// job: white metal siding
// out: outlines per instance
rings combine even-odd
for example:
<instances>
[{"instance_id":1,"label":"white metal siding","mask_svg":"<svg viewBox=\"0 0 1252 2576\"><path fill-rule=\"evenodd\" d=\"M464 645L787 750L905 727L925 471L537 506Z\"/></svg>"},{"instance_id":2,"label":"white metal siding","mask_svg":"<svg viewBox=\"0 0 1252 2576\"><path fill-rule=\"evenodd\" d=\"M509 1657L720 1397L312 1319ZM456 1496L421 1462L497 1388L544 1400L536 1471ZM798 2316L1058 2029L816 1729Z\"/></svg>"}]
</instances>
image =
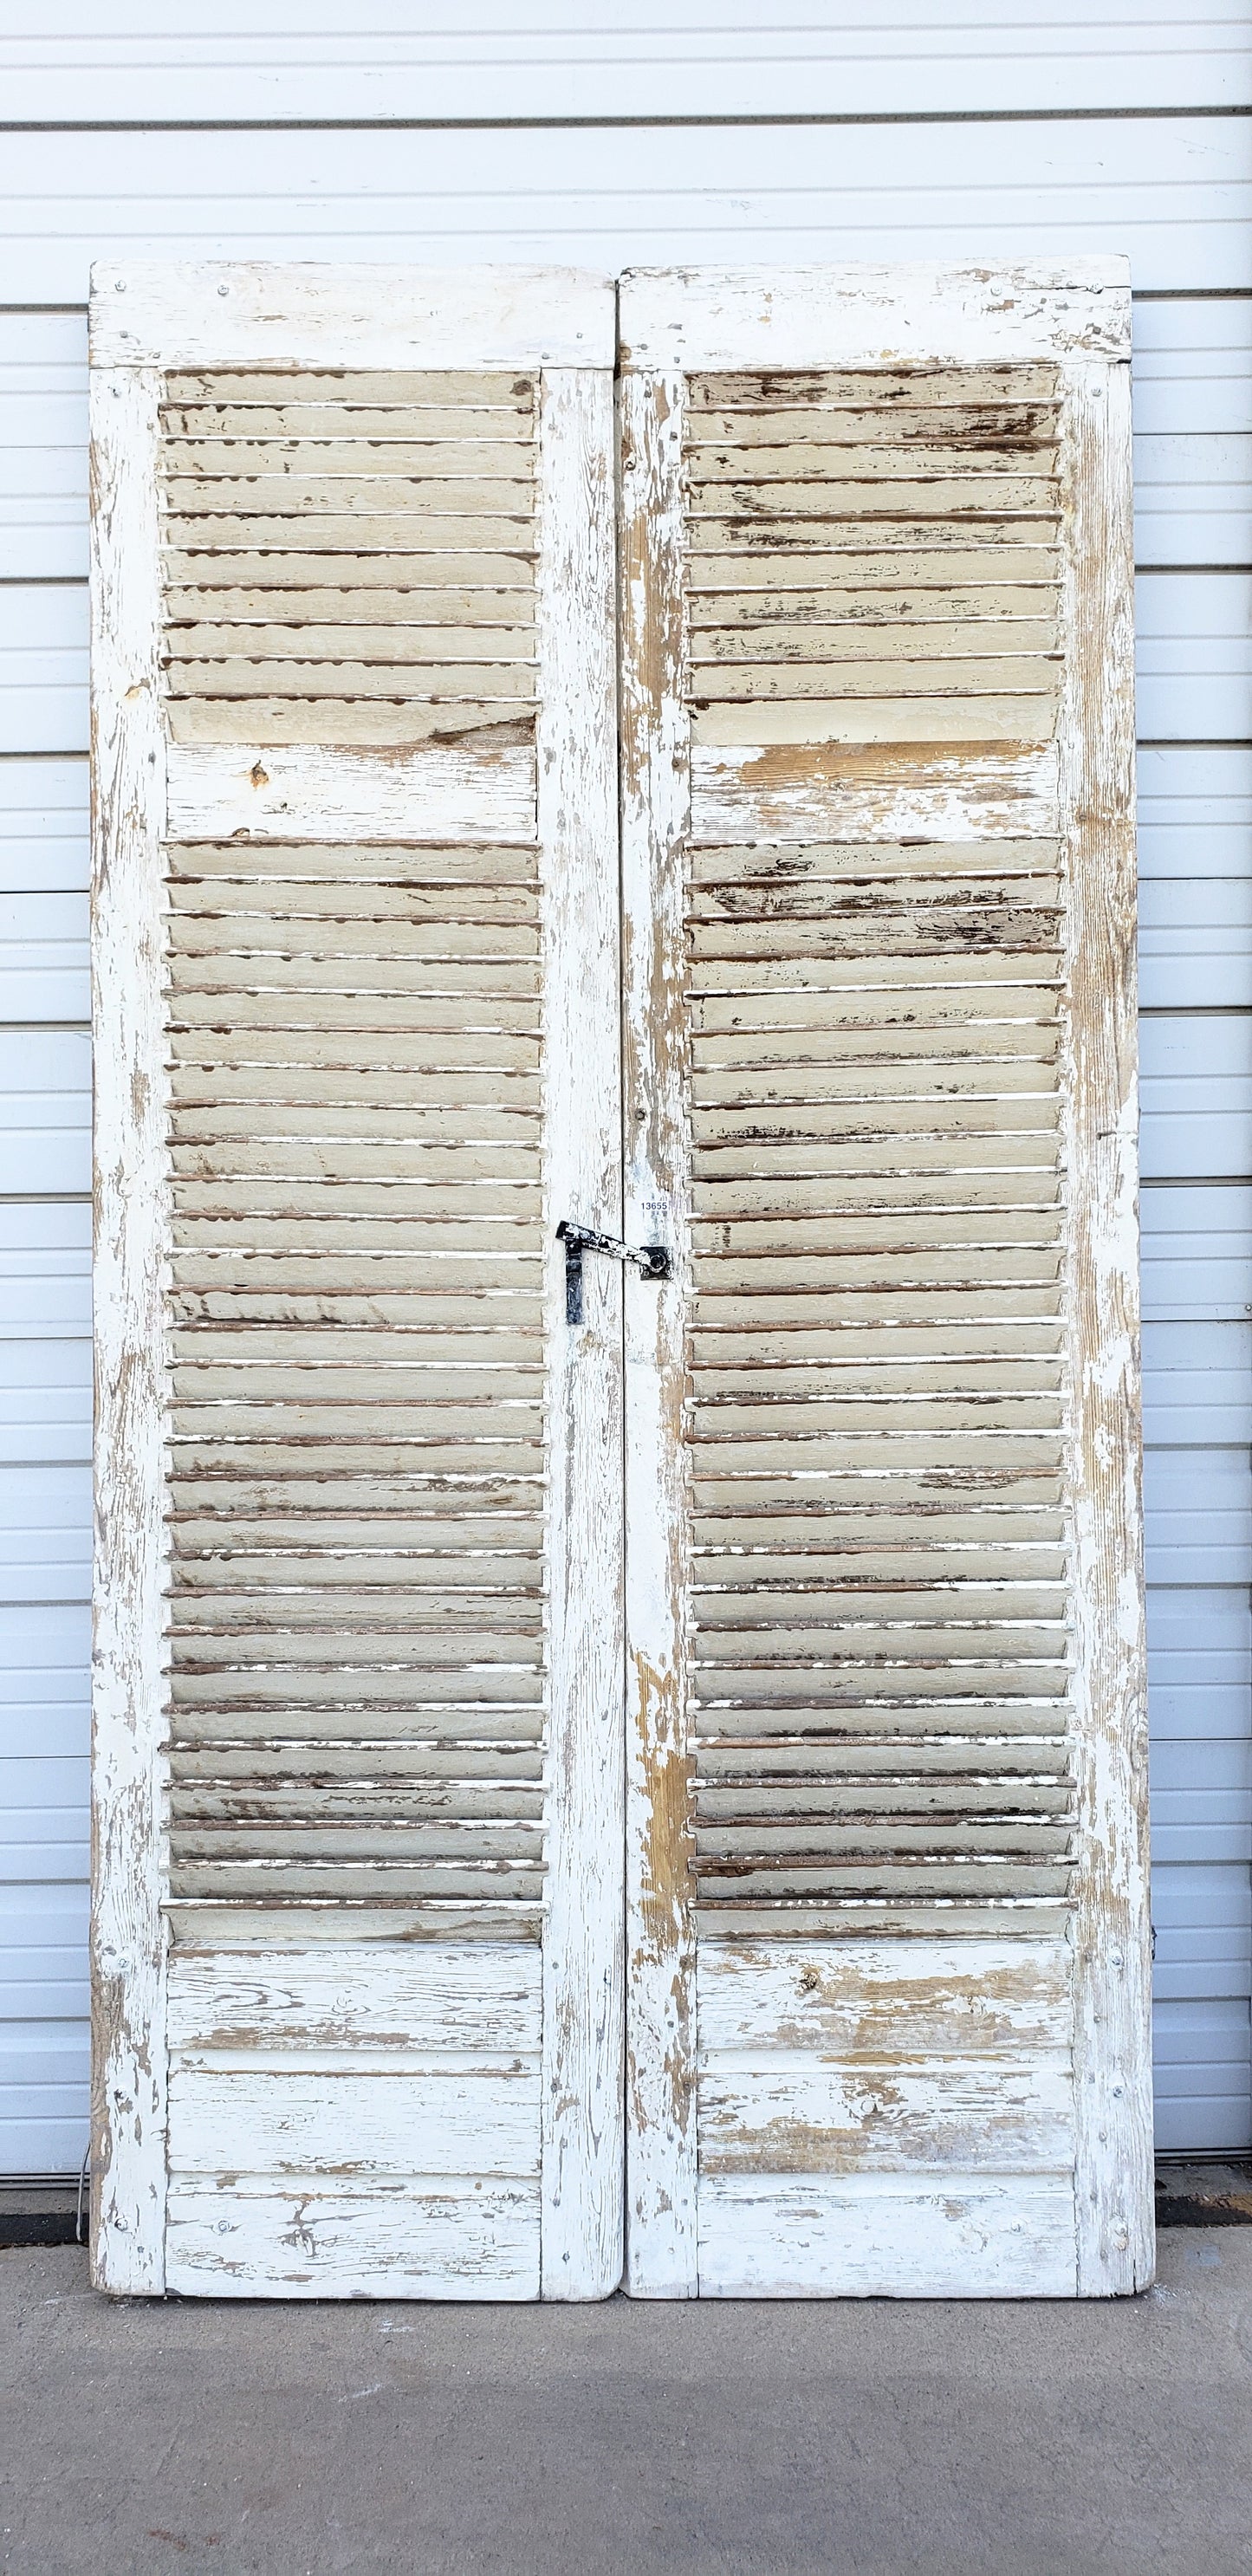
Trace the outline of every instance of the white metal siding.
<instances>
[{"instance_id":1,"label":"white metal siding","mask_svg":"<svg viewBox=\"0 0 1252 2576\"><path fill-rule=\"evenodd\" d=\"M954 27L939 0L898 15L805 3L776 32L760 0L693 0L661 29L624 10L497 8L480 24L391 1L358 36L336 0L271 0L263 22L239 0L115 9L107 35L86 3L9 9L0 45L6 136L0 195L0 1075L4 1130L0 1510L4 1605L0 1737L0 2171L73 2170L86 2138L85 1923L90 1388L86 923L86 289L89 260L119 254L588 262L1053 256L1072 250L1130 252L1135 285L1140 665L1144 1233L1160 2146L1250 2145L1249 1993L1252 1986L1252 1500L1247 1347L1252 1267L1252 154L1241 106L1252 94L1252 54L1243 7L1220 0L1186 23L1172 0L1106 0L1097 23L1071 0L978 0Z\"/></svg>"},{"instance_id":2,"label":"white metal siding","mask_svg":"<svg viewBox=\"0 0 1252 2576\"><path fill-rule=\"evenodd\" d=\"M1172 0L1107 0L1097 15L1071 0L968 0L957 15L935 0L903 9L797 0L777 14L757 0L687 0L670 12L573 0L498 0L489 12L398 0L371 8L367 31L352 29L339 0L269 0L262 13L242 0L136 0L112 8L106 32L89 0L11 12L0 69L13 120L230 123L242 117L444 121L666 118L899 115L1143 108L1248 101L1249 65L1241 0L1212 0L1185 16Z\"/></svg>"}]
</instances>

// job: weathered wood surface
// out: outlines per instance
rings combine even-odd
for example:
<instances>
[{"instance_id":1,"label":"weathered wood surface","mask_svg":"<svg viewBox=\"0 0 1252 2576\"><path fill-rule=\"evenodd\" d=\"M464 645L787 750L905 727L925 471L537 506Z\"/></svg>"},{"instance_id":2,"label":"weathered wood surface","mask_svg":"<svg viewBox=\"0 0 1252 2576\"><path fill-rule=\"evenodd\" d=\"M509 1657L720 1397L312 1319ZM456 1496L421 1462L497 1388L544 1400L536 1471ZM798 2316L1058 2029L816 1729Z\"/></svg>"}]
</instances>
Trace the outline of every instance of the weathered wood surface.
<instances>
[{"instance_id":1,"label":"weathered wood surface","mask_svg":"<svg viewBox=\"0 0 1252 2576\"><path fill-rule=\"evenodd\" d=\"M733 840L930 840L964 842L1053 835L1058 825L1058 775L1055 745L1026 747L1007 742L1002 751L933 745L899 747L837 742L699 746L691 755L692 834L694 842L718 844Z\"/></svg>"},{"instance_id":2,"label":"weathered wood surface","mask_svg":"<svg viewBox=\"0 0 1252 2576\"><path fill-rule=\"evenodd\" d=\"M1020 2057L992 2065L945 2065L939 2080L933 2065L903 2067L894 2051L880 2067L865 2063L850 2070L776 2052L765 2060L704 2064L700 2079L700 2156L702 2181L725 2175L936 2173L949 2166L971 2173L1030 2174L1071 2165L1073 2152L1073 2085L1068 2062L1038 2068Z\"/></svg>"},{"instance_id":3,"label":"weathered wood surface","mask_svg":"<svg viewBox=\"0 0 1252 2576\"><path fill-rule=\"evenodd\" d=\"M949 536L964 528L967 582L996 584L1001 537L1033 512L1044 543L1056 538L1056 403L1039 402L1025 420L1007 370L997 391L984 384L982 404L966 413L925 399L944 376L917 376L910 407L898 417L881 402L878 439L868 445L828 447L789 435L789 411L781 410L777 444L759 443L769 424L760 377L694 375L684 465L688 547L696 582L707 559L751 548L788 563L788 582L820 583L832 523L842 523L845 593L857 593L857 525L864 549L882 531L917 542L934 522ZM862 627L857 662L824 654L820 627L804 651L774 649L774 626L762 600L750 631L751 657L709 658L693 635L687 676L694 752L751 746L764 761L769 746L955 742L966 757L991 743L1048 744L1055 732L1059 671L1053 635L1031 648L995 652L991 633L954 624L946 651L906 624L890 660L876 659L874 633ZM864 379L831 373L806 379L806 424L820 441L823 423L841 424L849 394L863 397ZM1056 618L1056 587L1041 582L1031 597L1050 625ZM769 604L786 631L789 592L781 591ZM873 584L860 595L862 610L881 609L882 596ZM932 618L942 616L944 590L926 593ZM710 444L704 424L715 404L718 438ZM751 443L737 446L740 418ZM969 649L978 631L983 659ZM1017 471L1022 450L1032 471Z\"/></svg>"},{"instance_id":4,"label":"weathered wood surface","mask_svg":"<svg viewBox=\"0 0 1252 2576\"><path fill-rule=\"evenodd\" d=\"M688 765L689 719L682 698L683 535L681 506L682 381L627 374L621 385L621 775L625 1221L630 1240L672 1245L675 1276L661 1285L632 1278L626 1282L627 2054L626 2284L636 2296L692 2296L697 2290L694 1939L689 1833L691 1784L684 1632L688 1522L683 1432L686 1313L690 1298L684 1086L686 1069L682 867L690 820Z\"/></svg>"},{"instance_id":5,"label":"weathered wood surface","mask_svg":"<svg viewBox=\"0 0 1252 2576\"><path fill-rule=\"evenodd\" d=\"M463 1900L485 1883L499 1899L532 1904L542 1885L540 1790L452 1781L425 1814L410 1777L395 1782L387 1743L360 1746L356 1777L334 1792L297 1741L312 1712L347 1743L387 1707L391 1737L407 1704L411 1731L438 1733L446 1705L494 1702L527 1742L530 1710L546 1691L543 1404L546 1360L534 1299L545 1236L540 1098L508 1143L488 1102L447 1141L444 1109L425 1127L426 1068L488 1073L478 1028L498 1018L500 985L516 992L516 1024L538 1064L542 1037L539 864L535 850L504 854L510 918L495 928L477 921L491 856L480 850L472 891L444 852L405 852L403 888L430 898L422 921L399 920L372 895L373 851L341 849L337 863L364 908L353 920L298 910L302 851L269 852L249 888L249 909L233 912L237 844L180 851L176 879L199 899L170 913L170 1004L216 994L198 1042L200 1103L192 1110L180 1081L169 1108L174 1263L191 1243L223 1269L211 1352L199 1316L183 1324L172 1390L173 1590L169 1619L176 1781L170 1820L170 1884L174 1898L328 1899ZM335 1242L354 1250L353 1278L369 1282L372 1241L382 1241L410 1284L423 1262L443 1277L472 1244L497 1245L504 1210L532 1267L500 1291L489 1320L459 1308L453 1353L441 1315L433 1357L417 1313L403 1341L364 1361L355 1323L322 1311L323 1258ZM424 1041L410 1028L400 1052L421 1078L391 1142L375 1130L395 1094L388 1056L352 1054L357 1096L345 1135L328 1134L325 1102L306 1095L302 1022L323 1035L339 989L429 993L444 993L443 1027ZM441 1517L427 1562L440 1578L432 1618L400 1566L371 1594L355 1555L338 1552L323 1586L321 1530L352 1467L364 1475L374 1511L415 1540L409 1470L426 1480L428 1501L451 1489L468 1521ZM198 1524L215 1473L239 1495L260 1472L284 1521L286 1583L254 1580L257 1532L224 1523L206 1557ZM295 1311L310 1316L300 1360L275 1366L266 1329L232 1303L231 1288L248 1288L257 1244L290 1241L284 1281ZM278 1059L247 1092L242 1116L222 1124L214 1018L234 1021L230 1055L247 1059L246 1004L263 992ZM230 1760L215 1779L205 1767L214 1710L223 1753L239 1732L286 1749L283 1793ZM491 1583L481 1538L525 1566ZM195 1723L195 1779L182 1770L183 1730ZM522 1331L501 1348L518 1296ZM502 1468L518 1479L502 1497L494 1490Z\"/></svg>"},{"instance_id":6,"label":"weathered wood surface","mask_svg":"<svg viewBox=\"0 0 1252 2576\"><path fill-rule=\"evenodd\" d=\"M177 2294L249 2299L353 2297L479 2300L489 2282L491 2298L529 2302L540 2295L539 2195L537 2182L423 2177L365 2187L329 2182L269 2183L250 2176L233 2182L230 2192L174 2177L169 2192L168 2287Z\"/></svg>"},{"instance_id":7,"label":"weathered wood surface","mask_svg":"<svg viewBox=\"0 0 1252 2576\"><path fill-rule=\"evenodd\" d=\"M153 372L100 372L92 383L93 1032L96 1052L94 1214L96 1464L93 1592L92 2035L92 2273L97 2286L124 2295L164 2289L166 2061L161 1842L166 1683L162 1626L165 1369L162 1282L168 1223L164 1150L163 931L161 865L164 753L159 701L159 610L156 472L159 380Z\"/></svg>"},{"instance_id":8,"label":"weathered wood surface","mask_svg":"<svg viewBox=\"0 0 1252 2576\"><path fill-rule=\"evenodd\" d=\"M611 281L574 268L495 265L477 268L228 261L163 262L127 259L97 264L92 273L91 346L95 365L157 365L174 371L174 397L194 389L180 383L177 371L276 370L289 376L326 369L448 375L446 400L462 397L455 375L487 368L528 373L542 365L612 368L615 342L615 299Z\"/></svg>"},{"instance_id":9,"label":"weathered wood surface","mask_svg":"<svg viewBox=\"0 0 1252 2576\"><path fill-rule=\"evenodd\" d=\"M309 2184L320 2178L350 2179L421 2172L461 2179L475 2174L524 2177L538 2172L541 2077L536 2063L504 2062L500 2052L452 2055L446 2069L432 2063L415 2070L403 2063L378 2072L339 2053L335 2072L286 2057L267 2066L249 2054L248 2063L190 2070L172 2058L169 2082L169 2151L171 2172L181 2176L270 2175Z\"/></svg>"},{"instance_id":10,"label":"weathered wood surface","mask_svg":"<svg viewBox=\"0 0 1252 2576\"><path fill-rule=\"evenodd\" d=\"M947 845L946 864L979 899L958 907L900 899L908 879L866 877L850 917L843 873L815 852L803 876L804 914L795 924L774 880L718 879L709 853L688 896L688 992L724 992L727 1027L692 1029L692 1240L696 1290L689 1347L692 1473L720 1505L718 1581L702 1581L702 1554L692 1561L692 1687L700 1731L693 1821L701 1924L713 1929L723 1907L907 1896L909 1903L1065 1893L1073 1847L1072 1795L1063 1732L1036 1746L1033 1776L1024 1775L1003 1711L1017 1701L1037 1729L1068 1690L1067 1599L1056 1587L1010 1591L1017 1535L1009 1497L999 1506L996 1586L954 1580L913 1591L884 1572L874 1591L857 1590L851 1568L826 1590L780 1588L767 1545L728 1557L764 1476L779 1495L861 1464L892 1473L944 1465L972 1478L1020 1468L1060 1507L1065 1388L1056 1324L1045 1310L1006 1367L996 1293L1006 1270L1059 1278L1059 1097L1051 1065L1042 1083L1034 1024L989 999L1025 941L1032 972L1060 976L1055 847L1033 845L1038 877L994 875L995 845ZM799 990L846 972L871 905L882 994L898 998L916 976L952 975L968 1016L948 1023L942 1065L918 1058L915 1026L897 1062L893 1019L852 1041L875 1049L869 1070L844 1031L754 1030L758 1000L785 971L787 1015ZM849 1280L943 1275L962 1249L983 1285L978 1322L954 1351L947 1320L900 1343L887 1304L843 1356L841 1293ZM866 1794L846 1750L849 1712L870 1723L915 1706L913 1754ZM723 1291L751 1299L758 1278L765 1289L751 1371L715 1364ZM802 1327L769 1328L769 1293L825 1283L830 1321L821 1356ZM805 1733L805 1770L779 1780L758 1730L764 1710ZM942 1707L966 1709L966 1770L931 1772L930 1750ZM838 1546L842 1513L832 1493L825 1542ZM932 1513L923 1565L946 1533Z\"/></svg>"},{"instance_id":11,"label":"weathered wood surface","mask_svg":"<svg viewBox=\"0 0 1252 2576\"><path fill-rule=\"evenodd\" d=\"M1045 388L1050 363L1070 353L1108 359L1129 358L1128 263L1114 254L1100 257L977 268L924 262L797 268L632 269L619 280L619 329L623 363L634 369L733 369L752 376L768 371L782 403L799 388L784 372L830 369L989 370L1021 366L1019 399L1030 400ZM968 372L950 388L954 404L980 398Z\"/></svg>"},{"instance_id":12,"label":"weathered wood surface","mask_svg":"<svg viewBox=\"0 0 1252 2576\"><path fill-rule=\"evenodd\" d=\"M171 1965L170 2173L172 2261L183 2277L222 2272L241 2294L254 2261L262 2294L271 2276L384 2296L390 2277L442 2272L495 2285L491 2226L473 2211L479 2198L506 2218L499 2251L504 2295L521 2262L537 2291L542 2009L540 1951L517 1942L379 1942L369 1944L175 1949ZM299 2203L306 2196L324 2210L325 2237L299 2227ZM382 2222L372 2248L361 2236L372 2207ZM356 2283L346 2265L351 2245L363 2258ZM481 2188L494 2177L522 2186L503 2193Z\"/></svg>"},{"instance_id":13,"label":"weathered wood surface","mask_svg":"<svg viewBox=\"0 0 1252 2576\"><path fill-rule=\"evenodd\" d=\"M1074 1368L1073 1442L1070 1459L1075 1637L1075 1741L1080 1837L1075 1920L1079 2290L1090 2295L1144 2289L1155 2268L1147 1812L1147 1729L1142 1536L1138 1285L1134 785L1134 678L1129 369L1073 366L1065 415L1067 684L1061 722L1062 814L1069 872L1070 1077L1065 1138L1073 1206L1066 1281Z\"/></svg>"},{"instance_id":14,"label":"weathered wood surface","mask_svg":"<svg viewBox=\"0 0 1252 2576\"><path fill-rule=\"evenodd\" d=\"M698 1963L701 2057L765 2050L803 2051L852 2066L949 2060L992 2060L1067 2052L1071 2043L1072 1954L1065 1943L946 1940L910 1943L705 1942Z\"/></svg>"},{"instance_id":15,"label":"weathered wood surface","mask_svg":"<svg viewBox=\"0 0 1252 2576\"><path fill-rule=\"evenodd\" d=\"M501 417L513 435L504 451L480 435L494 421L490 373L461 381L470 405L442 440L422 439L423 409L397 393L386 404L380 383L345 373L316 380L319 402L282 409L282 379L220 377L198 405L190 386L166 413L161 455L164 537L180 572L185 558L197 562L200 587L197 624L167 626L162 660L169 727L177 743L400 745L471 735L486 741L534 712L533 614L535 385L511 377ZM423 559L423 587L473 596L473 558L496 549L516 558L515 588L503 595L522 615L521 628L479 626L473 656L463 659L454 630L436 623L422 657L396 649L390 590L352 582L352 566L363 557ZM289 578L255 594L269 611L265 626L242 630L205 584L215 562L294 546L319 558L322 583L337 552L347 553L332 635L309 617ZM342 434L363 393L375 394L369 438ZM247 434L251 412L277 426ZM239 431L220 435L223 402ZM502 596L493 582L490 605L499 619ZM305 646L306 620L319 650Z\"/></svg>"},{"instance_id":16,"label":"weathered wood surface","mask_svg":"<svg viewBox=\"0 0 1252 2576\"><path fill-rule=\"evenodd\" d=\"M583 1325L566 1323L564 1250L555 1230L564 1218L616 1235L621 1224L620 932L617 811L613 389L607 371L548 371L539 419L539 832L545 956L546 1122L544 1189L549 1367L547 1551L551 1634L544 1985L542 2292L547 2299L606 2297L621 2281L623 2230L624 1871L622 1368L622 1278L616 1262L585 1264ZM498 1172L508 1169L505 1154L493 1147Z\"/></svg>"},{"instance_id":17,"label":"weathered wood surface","mask_svg":"<svg viewBox=\"0 0 1252 2576\"><path fill-rule=\"evenodd\" d=\"M884 2175L710 2177L700 2196L700 2295L732 2297L1074 2297L1074 2185L1070 2174L1036 2174L999 2178L951 2170L935 2181Z\"/></svg>"},{"instance_id":18,"label":"weathered wood surface","mask_svg":"<svg viewBox=\"0 0 1252 2576\"><path fill-rule=\"evenodd\" d=\"M323 1941L335 1949L355 1944L368 1954L380 1942L441 1952L451 1940L459 1946L487 1943L511 1960L520 1944L540 1945L543 1929L542 1906L495 1900L480 1891L476 1897L429 1904L362 1900L347 1906L334 1900L254 1906L245 1897L231 1902L186 1900L170 1902L167 1909L173 1953L280 1952L290 1958Z\"/></svg>"},{"instance_id":19,"label":"weathered wood surface","mask_svg":"<svg viewBox=\"0 0 1252 2576\"><path fill-rule=\"evenodd\" d=\"M539 1961L533 1946L501 1944L490 1960L461 1945L344 1947L329 1942L297 1953L176 1948L169 1972L169 2045L182 2067L193 2068L221 2053L353 2050L404 2054L439 2049L538 2054L541 2042L542 2002Z\"/></svg>"},{"instance_id":20,"label":"weathered wood surface","mask_svg":"<svg viewBox=\"0 0 1252 2576\"><path fill-rule=\"evenodd\" d=\"M303 837L322 845L352 845L366 840L481 843L532 841L535 833L536 771L533 745L375 747L263 746L253 744L170 743L167 761L167 828L171 841L229 840L240 837L286 844Z\"/></svg>"}]
</instances>

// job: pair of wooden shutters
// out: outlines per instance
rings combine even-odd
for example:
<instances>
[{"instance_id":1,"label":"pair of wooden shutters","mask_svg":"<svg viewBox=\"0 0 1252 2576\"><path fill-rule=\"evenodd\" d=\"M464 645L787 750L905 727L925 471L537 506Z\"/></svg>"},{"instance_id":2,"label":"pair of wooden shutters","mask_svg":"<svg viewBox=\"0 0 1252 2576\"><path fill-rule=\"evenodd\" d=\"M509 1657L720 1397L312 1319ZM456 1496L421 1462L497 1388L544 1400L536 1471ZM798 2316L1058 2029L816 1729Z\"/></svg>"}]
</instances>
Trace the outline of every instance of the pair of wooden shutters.
<instances>
[{"instance_id":1,"label":"pair of wooden shutters","mask_svg":"<svg viewBox=\"0 0 1252 2576\"><path fill-rule=\"evenodd\" d=\"M1060 273L884 270L648 275L133 267L99 274L93 299L98 1327L94 2238L96 2279L114 2290L579 2298L638 2294L1108 2292L1143 2285L1151 2263L1135 1286L1127 287L1115 262ZM557 1235L563 1221L665 1256L666 1277Z\"/></svg>"}]
</instances>

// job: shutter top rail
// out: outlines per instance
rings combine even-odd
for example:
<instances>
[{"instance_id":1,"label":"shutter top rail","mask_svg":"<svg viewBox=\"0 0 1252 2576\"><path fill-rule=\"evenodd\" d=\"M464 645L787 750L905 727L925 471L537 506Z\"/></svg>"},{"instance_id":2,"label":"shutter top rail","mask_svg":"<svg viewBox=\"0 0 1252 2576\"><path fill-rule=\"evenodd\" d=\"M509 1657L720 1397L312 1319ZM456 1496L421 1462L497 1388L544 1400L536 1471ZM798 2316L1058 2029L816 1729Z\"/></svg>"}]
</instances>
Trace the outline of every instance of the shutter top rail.
<instances>
[{"instance_id":1,"label":"shutter top rail","mask_svg":"<svg viewBox=\"0 0 1252 2576\"><path fill-rule=\"evenodd\" d=\"M783 267L629 269L619 279L619 356L626 368L771 369L1015 364L1068 357L1130 362L1130 261L1116 253L1053 263L861 263Z\"/></svg>"},{"instance_id":2,"label":"shutter top rail","mask_svg":"<svg viewBox=\"0 0 1252 2576\"><path fill-rule=\"evenodd\" d=\"M255 367L291 372L318 366L339 372L349 369L564 367L603 368L615 363L615 290L612 280L568 267L509 266L455 267L229 261L165 262L123 259L93 265L89 335L94 366Z\"/></svg>"}]
</instances>

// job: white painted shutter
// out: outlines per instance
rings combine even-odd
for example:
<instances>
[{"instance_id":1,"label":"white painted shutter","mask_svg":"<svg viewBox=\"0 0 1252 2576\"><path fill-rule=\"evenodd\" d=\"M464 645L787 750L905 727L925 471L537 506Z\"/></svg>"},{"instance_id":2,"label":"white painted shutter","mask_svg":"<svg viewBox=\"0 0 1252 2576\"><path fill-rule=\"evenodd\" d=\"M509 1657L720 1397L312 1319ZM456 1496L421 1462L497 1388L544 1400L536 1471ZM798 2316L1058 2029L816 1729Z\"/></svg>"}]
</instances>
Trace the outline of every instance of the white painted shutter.
<instances>
[{"instance_id":1,"label":"white painted shutter","mask_svg":"<svg viewBox=\"0 0 1252 2576\"><path fill-rule=\"evenodd\" d=\"M98 1454L97 1458L94 2269L110 2290L592 2297L616 2284L621 2261L620 1279L609 1264L588 1272L585 1326L567 1331L558 1218L619 1226L611 287L572 273L133 267L102 272L94 296Z\"/></svg>"},{"instance_id":2,"label":"white painted shutter","mask_svg":"<svg viewBox=\"0 0 1252 2576\"><path fill-rule=\"evenodd\" d=\"M639 2293L1099 2293L1150 2278L1151 2200L1136 1297L1128 291L1119 262L1048 272L635 273L622 286L624 883L626 900L628 1233L673 1239L673 1286L627 1285L628 2055L628 2282Z\"/></svg>"}]
</instances>

